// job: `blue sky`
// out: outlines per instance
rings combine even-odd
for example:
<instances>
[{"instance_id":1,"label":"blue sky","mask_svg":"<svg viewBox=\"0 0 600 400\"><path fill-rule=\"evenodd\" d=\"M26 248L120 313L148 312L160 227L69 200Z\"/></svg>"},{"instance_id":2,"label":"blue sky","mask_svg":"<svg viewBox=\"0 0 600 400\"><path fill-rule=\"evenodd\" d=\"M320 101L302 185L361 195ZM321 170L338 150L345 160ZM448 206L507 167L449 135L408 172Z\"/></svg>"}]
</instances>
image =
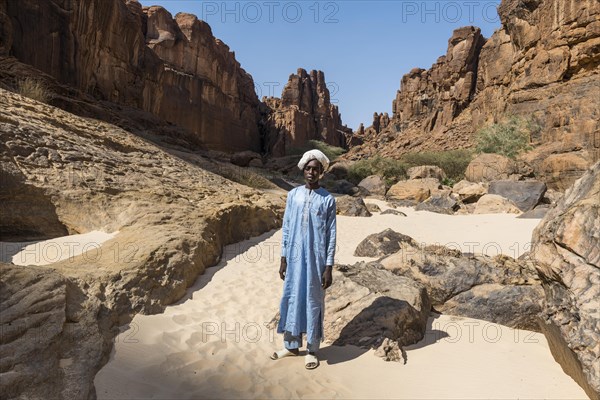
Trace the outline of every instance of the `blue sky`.
<instances>
[{"instance_id":1,"label":"blue sky","mask_svg":"<svg viewBox=\"0 0 600 400\"><path fill-rule=\"evenodd\" d=\"M442 55L446 54L447 42L455 28L468 25L479 26L487 39L501 25L496 10L499 0L470 1L432 0L427 1L389 0L298 1L274 0L241 1L161 0L139 0L144 6L161 5L174 15L179 12L193 13L210 24L214 35L229 46L244 69L253 76L259 99L264 95L280 96L288 77L299 68L323 70L333 102L339 106L343 122L355 130L362 121L367 126L371 124L373 111L391 113L392 102L400 85L401 77L415 67L428 68Z\"/></svg>"}]
</instances>

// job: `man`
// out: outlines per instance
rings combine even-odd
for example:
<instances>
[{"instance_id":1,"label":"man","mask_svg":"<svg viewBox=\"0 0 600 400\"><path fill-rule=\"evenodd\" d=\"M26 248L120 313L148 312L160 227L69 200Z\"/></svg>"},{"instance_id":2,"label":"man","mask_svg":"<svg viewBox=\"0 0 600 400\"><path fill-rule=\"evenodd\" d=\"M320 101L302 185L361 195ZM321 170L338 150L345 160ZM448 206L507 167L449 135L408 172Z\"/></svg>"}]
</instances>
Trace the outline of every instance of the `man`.
<instances>
[{"instance_id":1,"label":"man","mask_svg":"<svg viewBox=\"0 0 600 400\"><path fill-rule=\"evenodd\" d=\"M289 356L297 356L302 345L302 334L306 334L308 352L305 358L305 368L310 369L318 368L319 362L316 353L323 338L323 325L325 289L332 285L332 269L334 261L336 240L336 201L330 193L319 185L319 180L330 163L328 159L320 150L311 150L304 154L298 165L303 172L305 185L294 188L288 194L282 228L283 234L280 273L284 286L280 307L280 320L276 332L284 334L284 344L285 348L274 353L271 358L275 360Z\"/></svg>"}]
</instances>

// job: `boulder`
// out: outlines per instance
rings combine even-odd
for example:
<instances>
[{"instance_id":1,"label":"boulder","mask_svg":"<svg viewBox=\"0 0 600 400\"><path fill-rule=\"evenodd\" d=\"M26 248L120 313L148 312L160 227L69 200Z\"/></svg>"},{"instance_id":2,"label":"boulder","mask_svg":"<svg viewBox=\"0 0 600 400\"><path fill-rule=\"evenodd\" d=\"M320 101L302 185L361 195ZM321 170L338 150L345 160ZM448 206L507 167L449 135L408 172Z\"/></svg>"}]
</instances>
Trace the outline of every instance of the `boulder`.
<instances>
[{"instance_id":1,"label":"boulder","mask_svg":"<svg viewBox=\"0 0 600 400\"><path fill-rule=\"evenodd\" d=\"M440 167L432 165L423 165L421 166L412 167L407 170L407 174L410 179L415 179L432 178L436 179L441 182L447 177L446 173Z\"/></svg>"},{"instance_id":2,"label":"boulder","mask_svg":"<svg viewBox=\"0 0 600 400\"><path fill-rule=\"evenodd\" d=\"M386 185L384 180L381 176L377 175L372 175L362 179L358 186L363 188L367 190L371 195L375 195L384 196L386 192Z\"/></svg>"},{"instance_id":3,"label":"boulder","mask_svg":"<svg viewBox=\"0 0 600 400\"><path fill-rule=\"evenodd\" d=\"M481 197L487 193L487 189L483 184L479 183L470 182L466 180L462 180L457 183L452 188L453 192L458 194L460 199L464 203L473 203L478 201Z\"/></svg>"},{"instance_id":4,"label":"boulder","mask_svg":"<svg viewBox=\"0 0 600 400\"><path fill-rule=\"evenodd\" d=\"M358 197L354 197L346 195L336 197L336 212L338 215L349 216L370 217L371 215L366 206L362 198Z\"/></svg>"},{"instance_id":5,"label":"boulder","mask_svg":"<svg viewBox=\"0 0 600 400\"><path fill-rule=\"evenodd\" d=\"M396 275L379 267L374 263L358 263L351 266L336 266L334 270L333 284L327 291L327 311L324 322L324 333L326 341L335 345L352 345L369 348L380 348L385 339L389 339L400 347L416 343L423 338L431 306L425 288L420 284L410 279ZM391 358L386 350L381 348L379 355L387 359Z\"/></svg>"},{"instance_id":6,"label":"boulder","mask_svg":"<svg viewBox=\"0 0 600 400\"><path fill-rule=\"evenodd\" d=\"M492 181L489 186L488 193L498 195L510 200L523 212L533 209L541 200L546 190L546 186L545 183L537 181L508 181Z\"/></svg>"},{"instance_id":7,"label":"boulder","mask_svg":"<svg viewBox=\"0 0 600 400\"><path fill-rule=\"evenodd\" d=\"M509 177L517 172L517 167L516 162L504 156L498 154L482 153L472 160L469 164L465 172L466 179L471 182L487 182L495 180L508 179Z\"/></svg>"},{"instance_id":8,"label":"boulder","mask_svg":"<svg viewBox=\"0 0 600 400\"><path fill-rule=\"evenodd\" d=\"M232 154L230 158L231 163L241 167L248 167L251 161L257 159L259 160L261 166L262 166L261 155L255 152L251 151L243 151L241 152L237 152Z\"/></svg>"},{"instance_id":9,"label":"boulder","mask_svg":"<svg viewBox=\"0 0 600 400\"><path fill-rule=\"evenodd\" d=\"M553 355L567 373L582 386L590 398L600 398L600 338L598 304L600 297L600 164L599 161L568 189L555 207L551 209L534 231L531 256L535 263L545 291L545 302L542 316L545 322L542 327L547 338Z\"/></svg>"},{"instance_id":10,"label":"boulder","mask_svg":"<svg viewBox=\"0 0 600 400\"><path fill-rule=\"evenodd\" d=\"M460 204L453 198L450 193L447 192L443 193L437 193L433 195L423 202L418 204L415 208L416 211L427 211L444 214L452 214L460 208Z\"/></svg>"},{"instance_id":11,"label":"boulder","mask_svg":"<svg viewBox=\"0 0 600 400\"><path fill-rule=\"evenodd\" d=\"M475 255L463 254L457 250L438 245L424 246L413 246L410 241L403 241L399 251L378 261L383 267L397 274L417 281L426 287L433 306L437 311L446 312L450 314L482 319L516 328L539 331L539 319L537 315L540 311L543 294L535 269L531 263L519 262L509 257L501 255L492 258L484 255Z\"/></svg>"},{"instance_id":12,"label":"boulder","mask_svg":"<svg viewBox=\"0 0 600 400\"><path fill-rule=\"evenodd\" d=\"M517 214L521 213L520 209L511 201L499 195L491 194L487 194L479 199L474 210L473 214L481 214L504 213L513 213Z\"/></svg>"},{"instance_id":13,"label":"boulder","mask_svg":"<svg viewBox=\"0 0 600 400\"><path fill-rule=\"evenodd\" d=\"M393 200L408 200L417 203L421 202L430 197L432 192L441 188L440 182L433 178L427 178L423 179L418 179L403 181L401 181L390 187L386 195L387 198Z\"/></svg>"},{"instance_id":14,"label":"boulder","mask_svg":"<svg viewBox=\"0 0 600 400\"><path fill-rule=\"evenodd\" d=\"M400 244L405 241L411 243L414 247L418 244L410 237L394 231L389 228L379 233L368 235L363 241L361 241L354 252L354 256L361 257L380 257L386 255L392 254L400 250Z\"/></svg>"},{"instance_id":15,"label":"boulder","mask_svg":"<svg viewBox=\"0 0 600 400\"><path fill-rule=\"evenodd\" d=\"M566 153L562 154L553 154L545 158L541 164L539 174L543 180L547 183L548 187L560 191L564 191L573 185L573 183L583 175L591 165L590 161L579 153Z\"/></svg>"}]
</instances>

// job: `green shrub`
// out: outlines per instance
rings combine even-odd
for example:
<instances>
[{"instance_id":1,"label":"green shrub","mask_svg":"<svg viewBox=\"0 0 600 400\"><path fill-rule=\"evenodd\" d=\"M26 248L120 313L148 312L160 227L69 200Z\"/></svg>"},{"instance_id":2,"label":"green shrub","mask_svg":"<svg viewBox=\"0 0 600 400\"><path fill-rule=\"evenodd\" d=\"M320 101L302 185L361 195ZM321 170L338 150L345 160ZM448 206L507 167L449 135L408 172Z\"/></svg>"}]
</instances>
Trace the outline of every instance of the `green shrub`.
<instances>
[{"instance_id":1,"label":"green shrub","mask_svg":"<svg viewBox=\"0 0 600 400\"><path fill-rule=\"evenodd\" d=\"M385 158L380 156L376 156L358 161L350 166L348 170L348 180L357 185L363 179L371 175L379 175L383 177L388 187L400 180L406 178L407 165L402 161L389 158Z\"/></svg>"},{"instance_id":2,"label":"green shrub","mask_svg":"<svg viewBox=\"0 0 600 400\"><path fill-rule=\"evenodd\" d=\"M47 103L51 100L53 96L47 86L43 81L32 78L28 78L22 79L17 82L17 93L35 100L40 102Z\"/></svg>"},{"instance_id":3,"label":"green shrub","mask_svg":"<svg viewBox=\"0 0 600 400\"><path fill-rule=\"evenodd\" d=\"M309 140L305 146L301 147L293 148L289 149L287 153L290 155L297 155L305 153L305 152L313 149L317 149L324 153L328 157L330 161L333 161L346 152L346 150L340 147L333 146L321 141L315 140Z\"/></svg>"},{"instance_id":4,"label":"green shrub","mask_svg":"<svg viewBox=\"0 0 600 400\"><path fill-rule=\"evenodd\" d=\"M538 134L541 127L536 121L515 116L511 116L507 121L490 125L479 130L476 135L476 150L481 153L493 153L500 154L513 159L522 152L530 149L530 138Z\"/></svg>"},{"instance_id":5,"label":"green shrub","mask_svg":"<svg viewBox=\"0 0 600 400\"><path fill-rule=\"evenodd\" d=\"M410 167L425 165L434 165L440 167L446 174L449 183L459 181L464 178L464 174L466 169L473 157L473 151L469 149L455 149L457 150L439 151L434 151L404 154L401 159L404 163Z\"/></svg>"}]
</instances>

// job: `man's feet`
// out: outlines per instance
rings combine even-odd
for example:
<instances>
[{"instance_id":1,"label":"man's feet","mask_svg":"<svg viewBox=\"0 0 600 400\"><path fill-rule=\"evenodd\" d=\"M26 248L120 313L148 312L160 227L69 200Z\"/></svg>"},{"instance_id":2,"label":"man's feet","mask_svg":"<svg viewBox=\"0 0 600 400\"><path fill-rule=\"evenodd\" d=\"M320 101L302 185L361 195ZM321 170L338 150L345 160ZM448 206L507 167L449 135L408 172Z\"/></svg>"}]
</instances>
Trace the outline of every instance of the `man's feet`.
<instances>
[{"instance_id":1,"label":"man's feet","mask_svg":"<svg viewBox=\"0 0 600 400\"><path fill-rule=\"evenodd\" d=\"M319 365L319 361L315 354L313 353L308 353L305 357L305 368L308 369L314 369L318 367Z\"/></svg>"},{"instance_id":2,"label":"man's feet","mask_svg":"<svg viewBox=\"0 0 600 400\"><path fill-rule=\"evenodd\" d=\"M275 352L269 357L273 360L278 360L278 359L291 356L295 356L299 355L299 350L297 349L287 349L285 348L283 349Z\"/></svg>"}]
</instances>

